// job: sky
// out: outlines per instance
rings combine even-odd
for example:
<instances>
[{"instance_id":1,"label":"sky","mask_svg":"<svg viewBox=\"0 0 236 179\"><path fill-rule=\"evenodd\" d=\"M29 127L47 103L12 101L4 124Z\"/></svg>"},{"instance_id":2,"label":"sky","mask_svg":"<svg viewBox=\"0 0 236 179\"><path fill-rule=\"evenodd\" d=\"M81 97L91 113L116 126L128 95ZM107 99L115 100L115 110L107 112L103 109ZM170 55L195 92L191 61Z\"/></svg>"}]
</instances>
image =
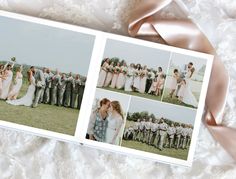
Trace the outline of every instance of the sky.
<instances>
[{"instance_id":1,"label":"sky","mask_svg":"<svg viewBox=\"0 0 236 179\"><path fill-rule=\"evenodd\" d=\"M14 56L16 57L17 63L30 65L35 66L48 67L54 70L58 68L60 71L68 73L69 72L78 73L86 77L88 70L94 42L95 37L94 36L71 31L38 24L13 19L5 17L0 17L0 22L1 26L0 31L0 61L10 60L9 59Z\"/></svg>"},{"instance_id":2,"label":"sky","mask_svg":"<svg viewBox=\"0 0 236 179\"><path fill-rule=\"evenodd\" d=\"M133 97L132 97L129 110L130 113L147 111L151 114L152 112L156 117L160 118L163 117L169 119L173 121L179 122L187 124L192 124L193 126L194 122L196 113L196 110L190 109L185 107L158 102L150 100L145 100L141 98Z\"/></svg>"},{"instance_id":3,"label":"sky","mask_svg":"<svg viewBox=\"0 0 236 179\"><path fill-rule=\"evenodd\" d=\"M142 65L146 65L149 67L147 68L152 68L157 69L158 66L161 66L166 73L166 69L167 71L169 61L170 53L170 52L153 48L143 46L125 42L109 39L108 38L106 45L104 54L104 58L109 57L107 58L117 57L121 59L124 59L128 64L133 63L137 64L138 62Z\"/></svg>"},{"instance_id":4,"label":"sky","mask_svg":"<svg viewBox=\"0 0 236 179\"><path fill-rule=\"evenodd\" d=\"M174 66L180 66L180 68L184 67L182 66L189 63L190 62L192 62L194 67L195 67L196 71L197 71L204 65L206 65L206 59L195 57L194 57L187 55L176 53L172 53L171 62Z\"/></svg>"}]
</instances>

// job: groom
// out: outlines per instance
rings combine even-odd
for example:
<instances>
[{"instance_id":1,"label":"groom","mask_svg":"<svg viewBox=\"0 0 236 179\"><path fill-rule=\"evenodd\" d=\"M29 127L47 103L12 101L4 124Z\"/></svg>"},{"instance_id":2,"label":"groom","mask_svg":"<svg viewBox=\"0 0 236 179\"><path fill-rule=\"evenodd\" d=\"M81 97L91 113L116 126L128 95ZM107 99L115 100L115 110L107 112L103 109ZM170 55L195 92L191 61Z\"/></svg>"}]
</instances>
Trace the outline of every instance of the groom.
<instances>
[{"instance_id":1,"label":"groom","mask_svg":"<svg viewBox=\"0 0 236 179\"><path fill-rule=\"evenodd\" d=\"M42 70L38 69L34 69L36 68L33 66L29 69L33 72L35 80L36 87L35 92L35 96L34 98L32 107L34 108L37 107L42 93L44 89L45 85L45 78Z\"/></svg>"}]
</instances>

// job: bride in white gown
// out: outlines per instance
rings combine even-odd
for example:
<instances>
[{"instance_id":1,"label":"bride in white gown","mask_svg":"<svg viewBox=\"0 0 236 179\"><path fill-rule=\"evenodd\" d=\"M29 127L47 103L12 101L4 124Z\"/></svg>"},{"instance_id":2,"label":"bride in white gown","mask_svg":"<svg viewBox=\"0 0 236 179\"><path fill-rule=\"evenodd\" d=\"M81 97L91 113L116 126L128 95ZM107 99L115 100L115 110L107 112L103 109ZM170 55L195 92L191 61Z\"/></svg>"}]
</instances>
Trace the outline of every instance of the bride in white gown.
<instances>
[{"instance_id":1,"label":"bride in white gown","mask_svg":"<svg viewBox=\"0 0 236 179\"><path fill-rule=\"evenodd\" d=\"M116 145L120 145L122 136L121 132L123 128L124 121L123 118L123 114L120 103L117 101L112 101L111 104L112 111L108 118L108 125L106 133L106 143L108 143Z\"/></svg>"},{"instance_id":2,"label":"bride in white gown","mask_svg":"<svg viewBox=\"0 0 236 179\"><path fill-rule=\"evenodd\" d=\"M12 105L16 105L31 106L33 102L35 91L35 79L33 75L33 72L32 71L28 71L28 77L30 85L29 86L27 90L27 92L22 98L14 100L8 100L6 101L7 103Z\"/></svg>"}]
</instances>

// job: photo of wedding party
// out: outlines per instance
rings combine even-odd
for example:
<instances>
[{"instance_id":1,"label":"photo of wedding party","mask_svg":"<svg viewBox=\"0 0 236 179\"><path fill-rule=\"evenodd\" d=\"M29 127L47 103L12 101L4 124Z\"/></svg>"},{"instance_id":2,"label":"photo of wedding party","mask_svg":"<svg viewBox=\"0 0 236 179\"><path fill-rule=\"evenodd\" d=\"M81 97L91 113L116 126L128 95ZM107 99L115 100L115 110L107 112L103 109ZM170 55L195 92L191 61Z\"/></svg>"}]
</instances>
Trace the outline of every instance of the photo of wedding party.
<instances>
[{"instance_id":1,"label":"photo of wedding party","mask_svg":"<svg viewBox=\"0 0 236 179\"><path fill-rule=\"evenodd\" d=\"M4 26L0 29L0 45L1 49L0 60L0 120L6 121L28 126L70 135L74 135L84 92L89 65L94 44L95 36L47 26L38 24L1 17L0 21L4 22Z\"/></svg>"},{"instance_id":2,"label":"photo of wedding party","mask_svg":"<svg viewBox=\"0 0 236 179\"><path fill-rule=\"evenodd\" d=\"M103 89L131 95L160 101L162 97L166 76L170 56L170 52L162 50L139 45L115 40L107 39L106 45L101 65L97 87Z\"/></svg>"},{"instance_id":3,"label":"photo of wedding party","mask_svg":"<svg viewBox=\"0 0 236 179\"><path fill-rule=\"evenodd\" d=\"M189 148L191 144L192 133L194 128L194 123L195 119L196 111L192 109L187 109L180 106L175 106L163 103L150 100L145 100L135 97L131 97L130 107L128 111L126 124L124 132L121 146L134 149L153 153L167 156L180 159L187 160Z\"/></svg>"},{"instance_id":4,"label":"photo of wedding party","mask_svg":"<svg viewBox=\"0 0 236 179\"><path fill-rule=\"evenodd\" d=\"M94 140L95 141L102 142L115 145L120 145L122 141L122 139L124 128L126 121L126 117L127 111L129 104L129 96L112 92L107 92L106 90L98 89L97 88L96 92L91 113L86 136L86 139Z\"/></svg>"},{"instance_id":5,"label":"photo of wedding party","mask_svg":"<svg viewBox=\"0 0 236 179\"><path fill-rule=\"evenodd\" d=\"M205 73L206 65L206 59L204 59L193 57L186 55L175 53L173 53L171 58L170 67L167 74L165 87L164 88L163 101L166 102L193 108L197 108L202 87L204 74Z\"/></svg>"}]
</instances>

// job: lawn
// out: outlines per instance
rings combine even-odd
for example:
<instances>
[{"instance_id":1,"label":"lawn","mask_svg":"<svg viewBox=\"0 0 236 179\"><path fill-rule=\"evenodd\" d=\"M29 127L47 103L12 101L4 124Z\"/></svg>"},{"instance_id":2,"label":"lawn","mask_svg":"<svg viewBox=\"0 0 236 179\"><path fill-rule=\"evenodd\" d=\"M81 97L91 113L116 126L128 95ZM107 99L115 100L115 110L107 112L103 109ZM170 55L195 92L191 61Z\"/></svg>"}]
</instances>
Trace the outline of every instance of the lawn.
<instances>
[{"instance_id":1,"label":"lawn","mask_svg":"<svg viewBox=\"0 0 236 179\"><path fill-rule=\"evenodd\" d=\"M162 101L161 100L161 96L157 96L144 93L146 94L144 94L137 92L132 92L134 91L130 92L125 91L122 89L116 89L108 87L102 87L101 89L109 90L115 92L121 93L129 95L136 96L149 99L154 100Z\"/></svg>"},{"instance_id":2,"label":"lawn","mask_svg":"<svg viewBox=\"0 0 236 179\"><path fill-rule=\"evenodd\" d=\"M11 122L28 126L47 130L51 131L70 135L74 135L76 127L79 111L76 109L74 109L49 105L45 104L41 104L36 108L27 107L23 106L15 106L7 104L6 102L1 100L0 103L0 120ZM21 90L19 97L23 96L26 92L28 86L25 82Z\"/></svg>"},{"instance_id":3,"label":"lawn","mask_svg":"<svg viewBox=\"0 0 236 179\"><path fill-rule=\"evenodd\" d=\"M121 146L134 149L139 150L156 154L158 154L162 155L176 158L180 159L187 160L188 153L188 149L177 149L179 150L172 148L163 148L163 150L161 151L157 148L153 146L149 145L145 143L140 142L132 140L124 140L123 138ZM127 128L135 123L132 121L128 121L127 119L126 124L126 128Z\"/></svg>"},{"instance_id":4,"label":"lawn","mask_svg":"<svg viewBox=\"0 0 236 179\"><path fill-rule=\"evenodd\" d=\"M174 104L183 106L192 108L196 108L191 105L186 104L182 102L179 100L178 99L174 94L172 97L172 99L169 95L170 91L167 87L164 91L163 97L162 101L165 102ZM199 100L199 96L200 94L196 92L193 92L193 93L197 100L198 98Z\"/></svg>"}]
</instances>

